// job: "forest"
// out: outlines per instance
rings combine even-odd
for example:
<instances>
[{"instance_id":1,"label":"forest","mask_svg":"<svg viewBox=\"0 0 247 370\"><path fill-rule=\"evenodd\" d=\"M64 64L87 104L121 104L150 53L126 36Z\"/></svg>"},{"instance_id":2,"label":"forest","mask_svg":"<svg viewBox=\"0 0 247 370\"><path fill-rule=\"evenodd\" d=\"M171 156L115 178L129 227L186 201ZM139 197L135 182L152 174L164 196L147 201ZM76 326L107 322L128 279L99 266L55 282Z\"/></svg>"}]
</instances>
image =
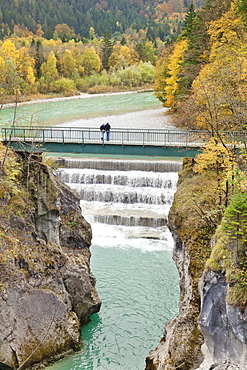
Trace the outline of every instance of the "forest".
<instances>
[{"instance_id":1,"label":"forest","mask_svg":"<svg viewBox=\"0 0 247 370\"><path fill-rule=\"evenodd\" d=\"M247 71L246 52L246 44L247 40L246 25L247 13L246 0L235 1L227 0L206 1L205 7L196 12L192 3L185 18L183 31L172 46L164 50L162 57L157 62L155 90L157 96L165 106L172 108L184 125L193 128L197 127L212 130L242 130L245 126L247 109L246 102L247 90L246 75Z\"/></svg>"},{"instance_id":2,"label":"forest","mask_svg":"<svg viewBox=\"0 0 247 370\"><path fill-rule=\"evenodd\" d=\"M76 37L79 39L88 37L90 27L94 27L97 37L103 36L107 30L110 34L119 33L125 33L128 28L132 28L137 31L144 29L149 28L151 37L159 37L164 41L170 35L170 16L176 13L178 17L178 24L181 24L179 15L187 11L190 1L186 0L169 0L165 1L159 0L152 1L148 0L44 0L8 0L8 7L5 0L0 0L0 21L2 25L1 29L0 38L4 36L8 36L14 32L14 28L17 24L22 28L27 29L34 33L38 30L42 30L44 38L50 39L54 37L55 27L59 24L67 24L73 32L70 36ZM201 6L204 2L200 0L194 0L195 7ZM65 36L63 41L67 41Z\"/></svg>"},{"instance_id":3,"label":"forest","mask_svg":"<svg viewBox=\"0 0 247 370\"><path fill-rule=\"evenodd\" d=\"M84 91L92 93L120 90L142 88L149 89L153 87L155 66L157 60L166 46L173 43L181 32L186 14L189 5L187 1L176 0L150 2L146 0L129 0L118 2L114 0L97 2L93 1L65 0L60 2L56 0L48 1L33 1L21 0L11 1L8 7L0 0L0 16L2 24L0 38L0 94L3 103L14 97L18 89L18 95L27 99L46 94L74 95ZM197 0L196 7L200 6L201 2Z\"/></svg>"}]
</instances>

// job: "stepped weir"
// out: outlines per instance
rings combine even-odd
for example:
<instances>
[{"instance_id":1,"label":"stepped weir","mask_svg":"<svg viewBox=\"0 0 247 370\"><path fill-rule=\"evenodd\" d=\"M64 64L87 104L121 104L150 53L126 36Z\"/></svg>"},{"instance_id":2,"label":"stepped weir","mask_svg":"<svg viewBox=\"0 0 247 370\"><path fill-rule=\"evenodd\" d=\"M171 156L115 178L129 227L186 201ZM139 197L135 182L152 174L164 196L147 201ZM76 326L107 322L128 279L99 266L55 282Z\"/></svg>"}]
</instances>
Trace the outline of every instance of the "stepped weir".
<instances>
[{"instance_id":1,"label":"stepped weir","mask_svg":"<svg viewBox=\"0 0 247 370\"><path fill-rule=\"evenodd\" d=\"M163 160L129 160L107 159L92 159L84 158L86 159L76 158L58 158L57 162L59 166L66 168L81 168L96 169L118 171L132 171L137 170L142 171L165 172L177 172L181 170L182 166L181 161Z\"/></svg>"},{"instance_id":2,"label":"stepped weir","mask_svg":"<svg viewBox=\"0 0 247 370\"><path fill-rule=\"evenodd\" d=\"M182 167L181 161L131 160L103 159L82 159L60 158L58 161L60 167L57 171L58 177L65 183L77 192L81 200L82 215L91 223L95 223L113 225L127 237L134 238L140 238L161 239L166 238L167 232L167 218L175 190L178 177L178 172Z\"/></svg>"}]
</instances>

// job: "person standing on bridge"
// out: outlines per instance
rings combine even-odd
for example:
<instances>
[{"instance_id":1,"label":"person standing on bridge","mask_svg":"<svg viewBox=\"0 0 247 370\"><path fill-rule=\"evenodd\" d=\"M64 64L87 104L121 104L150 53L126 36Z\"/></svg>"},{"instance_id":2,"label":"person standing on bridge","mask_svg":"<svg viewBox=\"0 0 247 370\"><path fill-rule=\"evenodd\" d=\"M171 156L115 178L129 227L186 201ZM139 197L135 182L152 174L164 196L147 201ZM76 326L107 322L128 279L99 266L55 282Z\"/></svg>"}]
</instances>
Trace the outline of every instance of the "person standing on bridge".
<instances>
[{"instance_id":1,"label":"person standing on bridge","mask_svg":"<svg viewBox=\"0 0 247 370\"><path fill-rule=\"evenodd\" d=\"M106 135L106 141L109 141L110 135L110 129L111 127L109 123L106 123L105 127Z\"/></svg>"},{"instance_id":2,"label":"person standing on bridge","mask_svg":"<svg viewBox=\"0 0 247 370\"><path fill-rule=\"evenodd\" d=\"M101 135L101 140L103 141L104 140L105 126L103 123L100 127Z\"/></svg>"}]
</instances>

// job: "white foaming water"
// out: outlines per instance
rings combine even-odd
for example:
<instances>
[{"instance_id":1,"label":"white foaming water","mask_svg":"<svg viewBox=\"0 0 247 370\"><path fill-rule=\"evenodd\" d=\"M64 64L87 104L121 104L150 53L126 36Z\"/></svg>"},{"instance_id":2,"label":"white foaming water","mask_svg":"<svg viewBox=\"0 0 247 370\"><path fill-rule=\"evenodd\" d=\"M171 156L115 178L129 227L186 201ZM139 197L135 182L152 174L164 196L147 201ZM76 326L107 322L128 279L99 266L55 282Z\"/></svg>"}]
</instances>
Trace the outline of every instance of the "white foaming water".
<instances>
[{"instance_id":1,"label":"white foaming water","mask_svg":"<svg viewBox=\"0 0 247 370\"><path fill-rule=\"evenodd\" d=\"M173 173L168 176L163 173L156 172L138 171L130 170L132 171L116 171L89 169L88 168L80 169L69 168L65 171L61 171L60 176L61 180L65 182L81 184L106 184L126 186L135 187L161 187L169 189L170 188L174 190L176 186L177 173Z\"/></svg>"},{"instance_id":2,"label":"white foaming water","mask_svg":"<svg viewBox=\"0 0 247 370\"><path fill-rule=\"evenodd\" d=\"M118 185L111 185L99 184L87 185L68 183L68 184L72 189L76 190L80 197L80 199L85 199L88 201L92 201L108 203L141 204L153 204L157 205L162 204L171 204L173 197L173 192L166 188L167 192L164 192L164 190L159 188L143 187L133 187Z\"/></svg>"},{"instance_id":3,"label":"white foaming water","mask_svg":"<svg viewBox=\"0 0 247 370\"><path fill-rule=\"evenodd\" d=\"M107 225L98 223L94 223L92 226L93 235L92 244L95 245L99 245L104 248L113 248L130 249L135 248L139 249L143 252L166 251L171 251L173 246L173 240L171 235L168 229L159 230L150 228L144 230L143 227L135 227L135 229L132 233L128 227L122 226L122 227L111 225ZM157 235L157 239L154 239L155 235ZM89 223L91 218L88 218ZM145 232L147 236L145 239ZM152 238L149 238L151 234ZM160 240L162 237L162 241Z\"/></svg>"},{"instance_id":4,"label":"white foaming water","mask_svg":"<svg viewBox=\"0 0 247 370\"><path fill-rule=\"evenodd\" d=\"M154 250L171 250L173 245L173 241L167 226L167 217L173 198L176 187L178 176L177 172L162 172L130 170L104 170L88 168L65 168L57 171L58 176L68 185L77 192L81 200L82 214L92 226L93 236L92 244L96 244L105 247L138 248L149 251ZM144 161L133 161L132 167L140 162L140 166L145 168ZM95 166L99 165L95 159ZM107 166L106 162L103 166Z\"/></svg>"}]
</instances>

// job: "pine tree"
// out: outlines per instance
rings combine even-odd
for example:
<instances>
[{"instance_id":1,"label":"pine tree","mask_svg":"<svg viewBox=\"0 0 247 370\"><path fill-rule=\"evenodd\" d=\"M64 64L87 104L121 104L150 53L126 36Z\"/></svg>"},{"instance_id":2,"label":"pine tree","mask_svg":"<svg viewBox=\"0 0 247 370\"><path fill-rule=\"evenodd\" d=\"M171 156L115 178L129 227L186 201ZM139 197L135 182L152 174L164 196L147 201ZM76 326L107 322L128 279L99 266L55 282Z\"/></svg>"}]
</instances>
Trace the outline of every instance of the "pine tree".
<instances>
[{"instance_id":1,"label":"pine tree","mask_svg":"<svg viewBox=\"0 0 247 370\"><path fill-rule=\"evenodd\" d=\"M184 22L184 29L182 34L186 37L188 38L192 35L195 28L196 22L195 23L196 18L196 14L193 2L192 2L189 7L188 13L186 14Z\"/></svg>"},{"instance_id":2,"label":"pine tree","mask_svg":"<svg viewBox=\"0 0 247 370\"><path fill-rule=\"evenodd\" d=\"M223 228L227 233L230 237L232 241L232 245L234 246L235 250L235 256L236 262L238 266L242 264L246 259L245 254L247 247L247 193L243 192L236 188L235 192L231 198L231 201L225 212L222 224Z\"/></svg>"},{"instance_id":3,"label":"pine tree","mask_svg":"<svg viewBox=\"0 0 247 370\"><path fill-rule=\"evenodd\" d=\"M109 68L109 59L111 55L113 48L113 41L111 37L109 32L107 30L104 36L103 43L103 44L101 48L102 60L102 64L104 69L108 70Z\"/></svg>"},{"instance_id":4,"label":"pine tree","mask_svg":"<svg viewBox=\"0 0 247 370\"><path fill-rule=\"evenodd\" d=\"M244 22L245 22L245 26L247 27L247 0L240 0L238 6L238 10L242 17Z\"/></svg>"}]
</instances>

